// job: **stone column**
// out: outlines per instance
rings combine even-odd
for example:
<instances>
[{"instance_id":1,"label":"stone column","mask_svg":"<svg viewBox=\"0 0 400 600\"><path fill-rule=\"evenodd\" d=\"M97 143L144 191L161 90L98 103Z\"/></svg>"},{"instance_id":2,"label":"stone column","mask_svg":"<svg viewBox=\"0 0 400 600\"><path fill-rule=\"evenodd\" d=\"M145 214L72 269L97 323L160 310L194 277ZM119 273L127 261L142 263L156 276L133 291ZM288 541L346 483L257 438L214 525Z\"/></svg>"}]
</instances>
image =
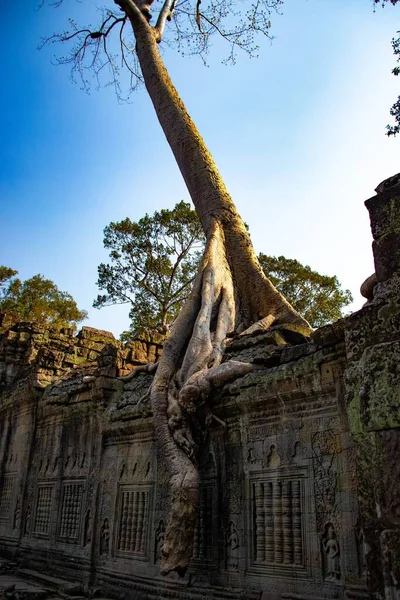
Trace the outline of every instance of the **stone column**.
<instances>
[{"instance_id":1,"label":"stone column","mask_svg":"<svg viewBox=\"0 0 400 600\"><path fill-rule=\"evenodd\" d=\"M346 324L346 340L347 368L345 374L346 398L346 408L352 435L357 447L357 474L360 508L358 535L364 540L366 567L366 584L373 599L400 600L400 174L385 181L376 188L377 195L365 202L370 214L377 284L374 289L372 301L364 308L348 318Z\"/></svg>"},{"instance_id":2,"label":"stone column","mask_svg":"<svg viewBox=\"0 0 400 600\"><path fill-rule=\"evenodd\" d=\"M370 214L371 229L373 237L373 250L376 274L378 283L384 282L396 275L400 275L400 173L382 182L376 189L378 194L364 202Z\"/></svg>"}]
</instances>

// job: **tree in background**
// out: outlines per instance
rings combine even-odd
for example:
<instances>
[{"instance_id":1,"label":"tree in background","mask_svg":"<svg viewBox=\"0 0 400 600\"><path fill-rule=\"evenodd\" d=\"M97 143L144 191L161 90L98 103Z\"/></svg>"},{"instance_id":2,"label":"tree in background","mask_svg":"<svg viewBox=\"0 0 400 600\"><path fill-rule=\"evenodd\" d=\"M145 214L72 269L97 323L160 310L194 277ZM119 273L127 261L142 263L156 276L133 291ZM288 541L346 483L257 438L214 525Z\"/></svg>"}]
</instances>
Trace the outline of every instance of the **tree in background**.
<instances>
[{"instance_id":1,"label":"tree in background","mask_svg":"<svg viewBox=\"0 0 400 600\"><path fill-rule=\"evenodd\" d=\"M336 276L326 276L314 271L307 265L305 266L295 259L288 259L283 256L275 257L259 253L259 262L265 273L281 293L288 299L295 309L305 317L313 327L317 328L337 320L343 316L343 308L352 302L353 298L349 290L343 290Z\"/></svg>"},{"instance_id":2,"label":"tree in background","mask_svg":"<svg viewBox=\"0 0 400 600\"><path fill-rule=\"evenodd\" d=\"M161 572L165 574L174 570L181 574L186 572L192 554L194 534L198 511L200 478L198 467L199 446L193 437L196 433L195 421L205 428L204 407L212 385L220 385L259 368L256 364L233 361L222 364L227 338L277 325L295 328L299 335L308 336L312 330L309 324L290 304L263 273L248 233L213 159L173 84L161 57L159 46L163 42L183 53L206 55L212 34L221 35L228 48L227 60L234 62L236 50L241 49L252 55L257 54L256 35L270 37L271 17L282 6L282 0L263 0L257 1L211 0L205 4L198 0L114 0L108 0L97 27L78 26L71 20L69 30L48 40L72 44L71 51L61 62L72 66L72 76L80 79L86 88L88 67L94 69L97 84L106 73L105 83L113 83L119 96L121 91L120 80L121 65L127 69L133 87L143 81L159 121L182 175L206 236L206 247L190 294L178 316L167 340L151 388L151 403L157 443L168 473L171 492L171 504L162 552ZM151 156L156 171L158 158ZM61 0L52 4L59 6Z\"/></svg>"},{"instance_id":3,"label":"tree in background","mask_svg":"<svg viewBox=\"0 0 400 600\"><path fill-rule=\"evenodd\" d=\"M387 125L387 135L389 136L393 135L394 136L400 133L400 96L398 96L397 101L393 105L390 110L390 114L394 117L395 121L395 125ZM392 39L392 45L394 54L398 63L400 63L400 31L398 31L398 37ZM392 71L393 74L397 76L400 74L400 66L396 66Z\"/></svg>"},{"instance_id":4,"label":"tree in background","mask_svg":"<svg viewBox=\"0 0 400 600\"><path fill-rule=\"evenodd\" d=\"M87 318L87 311L79 310L75 301L69 293L60 291L54 283L39 274L24 281L16 277L17 271L5 266L0 266L0 311L8 314L13 322L33 322L40 326L49 326L58 328L67 327L75 328L78 323Z\"/></svg>"},{"instance_id":5,"label":"tree in background","mask_svg":"<svg viewBox=\"0 0 400 600\"><path fill-rule=\"evenodd\" d=\"M123 332L121 339L125 341L136 338L142 338L158 342L163 341L180 311L191 289L204 246L204 236L196 213L189 204L182 201L171 210L163 210L151 216L147 215L135 223L127 219L117 223L111 223L104 229L104 247L110 251L111 264L100 264L98 268L99 277L97 285L107 293L98 296L93 305L97 309L108 305L129 303L131 307L129 315L131 322L129 331ZM297 311L305 317L313 327L320 327L343 317L342 309L354 300L349 290L343 290L336 276L322 275L294 259L270 256L260 252L258 258L264 272L279 291L284 295Z\"/></svg>"},{"instance_id":6,"label":"tree in background","mask_svg":"<svg viewBox=\"0 0 400 600\"><path fill-rule=\"evenodd\" d=\"M163 210L156 212L152 216L146 215L136 223L127 218L119 222L113 222L104 229L104 247L110 251L110 264L99 264L97 286L106 293L98 296L93 305L96 309L112 304L129 303L131 307L129 315L131 320L130 330L120 337L125 340L140 337L160 342L169 331L190 291L196 274L204 244L204 236L196 213L189 204L182 201L171 210Z\"/></svg>"}]
</instances>

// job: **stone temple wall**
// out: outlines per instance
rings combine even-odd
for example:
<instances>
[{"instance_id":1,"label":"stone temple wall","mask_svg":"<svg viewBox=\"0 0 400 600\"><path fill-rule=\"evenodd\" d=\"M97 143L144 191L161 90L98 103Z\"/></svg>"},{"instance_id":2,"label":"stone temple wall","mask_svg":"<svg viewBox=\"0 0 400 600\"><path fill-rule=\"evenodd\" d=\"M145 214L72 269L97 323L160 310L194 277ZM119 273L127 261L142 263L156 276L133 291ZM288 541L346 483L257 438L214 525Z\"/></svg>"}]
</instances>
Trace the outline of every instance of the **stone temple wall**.
<instances>
[{"instance_id":1,"label":"stone temple wall","mask_svg":"<svg viewBox=\"0 0 400 600\"><path fill-rule=\"evenodd\" d=\"M109 334L84 327L75 338L71 332L40 331L27 324L2 329L0 347L0 550L29 568L65 577L121 599L138 598L293 600L400 598L400 364L400 244L400 199L390 187L366 203L371 214L378 282L369 305L350 317L316 331L309 342L301 344L292 331L279 329L233 341L228 352L232 358L257 360L264 368L233 382L214 395L212 411L226 426L213 419L201 457L201 498L191 565L185 577L159 575L159 559L169 507L169 489L163 457L157 454L150 408L146 394L152 376L139 370L131 381L118 379L141 364L156 360L162 349L140 341L126 349Z\"/></svg>"}]
</instances>

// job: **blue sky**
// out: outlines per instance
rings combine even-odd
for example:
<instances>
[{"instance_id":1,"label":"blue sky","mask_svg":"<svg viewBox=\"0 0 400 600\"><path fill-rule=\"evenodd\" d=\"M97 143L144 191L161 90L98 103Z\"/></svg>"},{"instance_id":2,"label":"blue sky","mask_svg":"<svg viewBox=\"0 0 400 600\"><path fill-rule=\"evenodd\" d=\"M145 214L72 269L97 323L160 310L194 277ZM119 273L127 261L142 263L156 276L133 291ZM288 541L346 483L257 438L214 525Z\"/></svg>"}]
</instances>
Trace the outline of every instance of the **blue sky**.
<instances>
[{"instance_id":1,"label":"blue sky","mask_svg":"<svg viewBox=\"0 0 400 600\"><path fill-rule=\"evenodd\" d=\"M373 270L369 216L363 204L380 181L399 171L399 140L385 137L385 126L390 120L389 109L398 95L398 80L390 74L394 64L390 41L399 27L400 8L389 6L373 11L372 0L286 0L281 15L272 16L274 41L262 43L259 60L240 56L235 68L221 65L221 44L216 43L207 68L196 58L184 58L166 50L164 58L177 87L220 168L243 219L248 223L256 251L296 258L324 274L336 274L344 287L350 288L355 296L354 311L360 307L359 285ZM109 222L129 217L134 220L163 207L169 207L189 197L144 89L135 94L132 104L118 104L110 87L87 95L69 80L68 68L52 66L53 47L36 51L41 37L63 29L70 14L90 23L95 2L66 0L60 8L36 10L36 0L6 4L2 8L0 47L2 59L2 88L0 98L0 129L3 139L0 150L1 263L17 269L23 279L41 273L74 296L80 307L89 310L88 325L113 331L116 336L128 326L128 307L90 308L96 293L97 264L108 259L102 245L102 230Z\"/></svg>"}]
</instances>

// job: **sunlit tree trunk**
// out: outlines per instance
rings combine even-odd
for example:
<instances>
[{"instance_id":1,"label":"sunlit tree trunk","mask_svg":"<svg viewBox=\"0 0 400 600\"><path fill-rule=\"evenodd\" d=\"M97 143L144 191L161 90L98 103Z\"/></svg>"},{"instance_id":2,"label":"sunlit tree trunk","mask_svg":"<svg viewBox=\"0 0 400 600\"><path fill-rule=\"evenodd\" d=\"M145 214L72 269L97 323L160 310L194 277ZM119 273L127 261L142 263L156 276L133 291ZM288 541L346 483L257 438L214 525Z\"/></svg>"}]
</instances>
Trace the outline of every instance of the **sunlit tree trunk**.
<instances>
[{"instance_id":1,"label":"sunlit tree trunk","mask_svg":"<svg viewBox=\"0 0 400 600\"><path fill-rule=\"evenodd\" d=\"M305 335L311 331L309 325L288 303L263 274L251 243L250 238L211 156L170 79L159 53L156 30L149 25L143 15L128 11L136 40L136 49L146 87L152 101L160 123L182 174L206 235L207 243L202 263L191 294L176 322L164 347L164 351L153 383L151 395L155 429L159 448L169 470L172 498L172 505L166 532L161 570L165 573L175 570L182 574L187 568L192 553L193 535L197 517L199 488L199 476L196 464L196 446L192 438L186 415L196 411L198 404L202 403L211 387L211 382L220 384L252 370L254 366L241 363L221 364L227 334L242 333L256 322L263 330L274 324L295 324Z\"/></svg>"}]
</instances>

